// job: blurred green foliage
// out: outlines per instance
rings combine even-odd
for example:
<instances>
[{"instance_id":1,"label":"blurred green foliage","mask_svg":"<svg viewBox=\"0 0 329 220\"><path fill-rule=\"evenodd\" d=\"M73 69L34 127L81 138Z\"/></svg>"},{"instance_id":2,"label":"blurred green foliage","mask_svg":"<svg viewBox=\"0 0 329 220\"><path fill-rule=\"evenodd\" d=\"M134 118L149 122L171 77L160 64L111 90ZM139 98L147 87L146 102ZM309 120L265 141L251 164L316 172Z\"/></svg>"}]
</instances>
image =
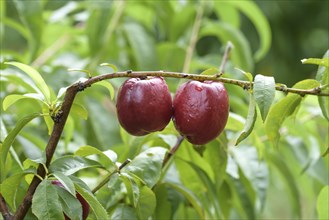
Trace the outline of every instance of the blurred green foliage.
<instances>
[{"instance_id":1,"label":"blurred green foliage","mask_svg":"<svg viewBox=\"0 0 329 220\"><path fill-rule=\"evenodd\" d=\"M248 112L249 94L241 88L227 84L230 100L230 117L224 133L201 149L184 141L169 165L162 169L161 162L165 151L174 147L178 135L172 123L163 131L143 137L133 137L120 128L116 116L115 102L106 88L93 86L78 95L56 151L50 171L76 188L92 205L94 211L90 217L109 215L113 219L144 219L151 216L155 219L281 219L286 218L313 219L324 214L327 209L323 195L329 182L328 169L328 156L321 156L328 148L328 123L322 115L315 96L297 97L298 103L282 116L278 110L273 114L284 122L275 129L281 136L276 149L268 138L261 117L257 118L250 136L237 146L235 144L246 123ZM66 70L70 68L89 70L92 76L113 71L110 67L98 65L102 63L113 63L120 70L154 70L183 71L196 15L202 10L201 24L190 66L184 71L198 73L210 68L218 68L228 41L235 45L225 69L225 77L247 80L237 68L250 72L274 77L275 81L291 86L302 79L314 77L317 70L316 66L301 64L300 60L309 57L321 58L328 48L328 1L114 1L77 1L15 0L0 2L1 6L1 92L0 141L4 140L20 119L34 112L49 114L49 103L37 99L22 99L7 108L2 102L7 95L37 92L40 86L23 72L2 62L17 61L29 65L37 69L49 88L52 102L60 90L87 76L85 72ZM23 128L13 143L5 167L6 178L2 190L14 183L17 188L1 192L12 199L8 203L12 212L16 210L31 178L27 169L33 167L42 160L52 123L49 116L36 118ZM112 175L110 182L93 196L87 189L93 188L111 171L117 166L114 162L123 163L128 157L134 161L119 174ZM173 95L181 80L168 78L167 83ZM115 94L124 79L111 79ZM283 93L275 92L274 104L285 98ZM40 202L34 202L34 210L45 208ZM28 217L33 218L40 212L29 212ZM52 187L45 179L41 187ZM56 217L62 210L51 213ZM80 177L88 186L74 177ZM53 196L58 195L52 188Z\"/></svg>"}]
</instances>

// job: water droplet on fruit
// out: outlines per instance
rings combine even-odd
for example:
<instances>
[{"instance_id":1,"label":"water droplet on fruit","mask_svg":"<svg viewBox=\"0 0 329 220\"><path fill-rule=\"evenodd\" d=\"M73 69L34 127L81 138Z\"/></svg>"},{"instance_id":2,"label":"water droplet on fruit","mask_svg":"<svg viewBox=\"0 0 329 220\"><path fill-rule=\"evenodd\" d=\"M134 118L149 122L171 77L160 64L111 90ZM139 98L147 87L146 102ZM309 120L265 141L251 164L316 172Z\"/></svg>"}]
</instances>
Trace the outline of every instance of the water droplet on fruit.
<instances>
[{"instance_id":1,"label":"water droplet on fruit","mask_svg":"<svg viewBox=\"0 0 329 220\"><path fill-rule=\"evenodd\" d=\"M198 91L202 91L203 89L201 87L197 86L194 88Z\"/></svg>"}]
</instances>

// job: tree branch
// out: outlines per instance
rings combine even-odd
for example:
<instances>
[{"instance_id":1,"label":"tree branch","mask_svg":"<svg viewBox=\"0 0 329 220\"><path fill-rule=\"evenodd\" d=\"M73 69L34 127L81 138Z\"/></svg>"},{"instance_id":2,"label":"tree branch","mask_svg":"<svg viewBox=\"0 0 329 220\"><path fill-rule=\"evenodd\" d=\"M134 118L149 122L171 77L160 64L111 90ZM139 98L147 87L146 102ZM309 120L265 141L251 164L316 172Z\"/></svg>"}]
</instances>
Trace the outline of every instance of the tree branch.
<instances>
[{"instance_id":1,"label":"tree branch","mask_svg":"<svg viewBox=\"0 0 329 220\"><path fill-rule=\"evenodd\" d=\"M164 71L133 71L129 70L129 71L110 73L92 77L83 82L79 82L72 85L67 89L58 119L55 123L50 137L46 147L46 167L48 167L50 163L58 143L75 97L77 93L97 82L108 79L124 77L146 77L150 76L169 77L187 79L201 81L216 81L236 85L246 89L251 89L253 86L253 82L239 80L220 77L221 73L213 75L202 75ZM10 216L7 218L16 220L23 219L31 206L32 198L35 191L41 180L35 176L32 181L22 202L16 211L15 215L11 218ZM329 93L322 92L320 87L308 90L289 88L281 84L274 89L288 93L294 93L303 96L308 95L325 96L329 96ZM43 165L39 165L37 173L40 177L45 177L46 173ZM180 138L177 143L177 147L173 148L171 154L175 152L183 139L184 138ZM6 203L1 202L1 210L3 215L7 213L5 208L4 210L2 205ZM164 163L168 161L171 156L168 156Z\"/></svg>"},{"instance_id":2,"label":"tree branch","mask_svg":"<svg viewBox=\"0 0 329 220\"><path fill-rule=\"evenodd\" d=\"M60 138L68 116L75 97L78 91L80 90L79 83L78 83L71 86L67 89L61 109L61 114L58 118L58 121L55 122L53 129L45 150L46 152L46 166L48 168ZM23 219L31 206L33 195L37 187L42 181L35 175L28 189L22 202L16 211L16 212L12 219L17 220ZM39 165L37 172L38 176L45 177L46 173L43 165Z\"/></svg>"},{"instance_id":3,"label":"tree branch","mask_svg":"<svg viewBox=\"0 0 329 220\"><path fill-rule=\"evenodd\" d=\"M251 89L253 86L253 82L234 79L228 78L220 77L220 73L213 75L203 75L184 73L165 71L159 70L161 71L133 71L129 70L130 71L111 73L95 76L85 81L80 85L84 88L86 88L97 82L108 79L127 77L129 78L134 77L139 77L144 78L149 76L168 77L177 78L181 78L199 81L218 81L224 83L231 84L239 86L244 89ZM275 87L276 90L281 91L287 93L293 93L298 94L302 96L308 95L325 96L329 96L329 93L322 92L321 86L311 89L306 90L302 89L289 88L283 84L280 84Z\"/></svg>"},{"instance_id":4,"label":"tree branch","mask_svg":"<svg viewBox=\"0 0 329 220\"><path fill-rule=\"evenodd\" d=\"M10 212L9 211L8 207L5 200L4 199L1 193L0 194L0 212L1 212L4 219L5 220L7 220L11 219L12 216Z\"/></svg>"}]
</instances>

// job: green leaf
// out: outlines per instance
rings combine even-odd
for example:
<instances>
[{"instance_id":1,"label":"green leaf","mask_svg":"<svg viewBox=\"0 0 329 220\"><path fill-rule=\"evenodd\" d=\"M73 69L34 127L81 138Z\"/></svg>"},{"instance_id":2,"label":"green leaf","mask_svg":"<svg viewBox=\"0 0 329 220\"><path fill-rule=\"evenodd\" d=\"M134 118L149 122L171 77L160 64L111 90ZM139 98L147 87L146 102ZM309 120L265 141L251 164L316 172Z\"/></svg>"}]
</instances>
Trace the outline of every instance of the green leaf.
<instances>
[{"instance_id":1,"label":"green leaf","mask_svg":"<svg viewBox=\"0 0 329 220\"><path fill-rule=\"evenodd\" d=\"M277 147L279 142L280 135L279 130L282 124L287 117L293 114L302 101L302 97L300 95L296 94L289 94L273 106L270 110L268 114L267 118L265 122L265 130L268 137L270 141L272 141L275 147ZM295 84L293 88L302 89L311 89L315 88L319 86L319 82L315 80L307 79L309 80L304 80L299 82Z\"/></svg>"},{"instance_id":2,"label":"green leaf","mask_svg":"<svg viewBox=\"0 0 329 220\"><path fill-rule=\"evenodd\" d=\"M192 26L196 11L194 7L191 5L187 5L186 5L179 10L179 12L173 14L170 21L170 27L169 36L170 42L175 42L179 41L180 37L181 38L187 37L185 36L191 32L189 31L191 27Z\"/></svg>"},{"instance_id":3,"label":"green leaf","mask_svg":"<svg viewBox=\"0 0 329 220\"><path fill-rule=\"evenodd\" d=\"M1 173L0 176L1 176L0 181L1 183L3 181L6 175L5 174L5 167L7 155L10 147L18 134L24 126L32 120L41 115L38 113L33 113L19 120L16 124L15 128L11 131L9 133L4 140L2 144L0 147L1 162L0 163L1 167L0 172Z\"/></svg>"},{"instance_id":4,"label":"green leaf","mask_svg":"<svg viewBox=\"0 0 329 220\"><path fill-rule=\"evenodd\" d=\"M100 64L100 66L104 66L109 67L114 71L112 72L117 72L118 70L118 68L113 64L107 63L104 63Z\"/></svg>"},{"instance_id":5,"label":"green leaf","mask_svg":"<svg viewBox=\"0 0 329 220\"><path fill-rule=\"evenodd\" d=\"M134 179L129 174L125 173L121 173L120 178L124 184L127 190L127 194L131 203L134 206L132 207L136 207L140 197L140 191L138 186Z\"/></svg>"},{"instance_id":6,"label":"green leaf","mask_svg":"<svg viewBox=\"0 0 329 220\"><path fill-rule=\"evenodd\" d=\"M57 191L59 198L60 203L62 207L63 211L70 219L75 220L80 220L82 215L82 206L80 202L75 196L75 194L73 195L65 189L59 186L57 187L55 187Z\"/></svg>"},{"instance_id":7,"label":"green leaf","mask_svg":"<svg viewBox=\"0 0 329 220\"><path fill-rule=\"evenodd\" d=\"M61 173L57 172L55 172L51 174L53 175L53 176L62 183L65 189L75 197L76 194L75 191L74 185L71 179L65 175Z\"/></svg>"},{"instance_id":8,"label":"green leaf","mask_svg":"<svg viewBox=\"0 0 329 220\"><path fill-rule=\"evenodd\" d=\"M101 164L93 160L87 159L82 157L74 156L65 156L57 159L52 162L49 167L49 170L54 173L57 172L61 173L67 176L75 173L83 169L90 168L99 168L103 167Z\"/></svg>"},{"instance_id":9,"label":"green leaf","mask_svg":"<svg viewBox=\"0 0 329 220\"><path fill-rule=\"evenodd\" d=\"M156 184L160 177L162 166L163 160L165 155L167 151L167 149L160 147L152 147L143 152L134 158L126 168L123 169L129 173L130 172L136 175L144 181L145 181L147 185L151 188Z\"/></svg>"},{"instance_id":10,"label":"green leaf","mask_svg":"<svg viewBox=\"0 0 329 220\"><path fill-rule=\"evenodd\" d=\"M190 190L179 184L175 183L166 182L165 184L170 187L174 189L178 192L182 194L190 203L194 208L198 214L200 218L201 219L205 219L205 217L204 213L203 208L200 202L196 196Z\"/></svg>"},{"instance_id":11,"label":"green leaf","mask_svg":"<svg viewBox=\"0 0 329 220\"><path fill-rule=\"evenodd\" d=\"M44 96L45 101L48 103L50 103L50 91L47 85L44 80L41 76L40 73L33 68L27 65L17 62L6 62L6 64L12 65L20 69L30 76L33 81L34 81L36 85Z\"/></svg>"},{"instance_id":12,"label":"green leaf","mask_svg":"<svg viewBox=\"0 0 329 220\"><path fill-rule=\"evenodd\" d=\"M214 75L219 73L220 72L218 68L210 68L206 70L199 74L202 75Z\"/></svg>"},{"instance_id":13,"label":"green leaf","mask_svg":"<svg viewBox=\"0 0 329 220\"><path fill-rule=\"evenodd\" d=\"M17 95L15 94L6 96L4 100L3 101L3 108L5 111L12 105L16 102L22 99L34 99L43 102L43 97L40 97L40 94L34 93L29 93L31 94Z\"/></svg>"},{"instance_id":14,"label":"green leaf","mask_svg":"<svg viewBox=\"0 0 329 220\"><path fill-rule=\"evenodd\" d=\"M48 135L51 135L53 129L54 123L54 122L50 116L49 108L45 103L42 107L42 112L44 121L47 127L48 133Z\"/></svg>"},{"instance_id":15,"label":"green leaf","mask_svg":"<svg viewBox=\"0 0 329 220\"><path fill-rule=\"evenodd\" d=\"M74 121L71 115L69 115L66 122L64 129L64 141L66 149L67 151L67 146L68 146L72 138L73 138L75 125L74 122Z\"/></svg>"},{"instance_id":16,"label":"green leaf","mask_svg":"<svg viewBox=\"0 0 329 220\"><path fill-rule=\"evenodd\" d=\"M216 36L221 42L225 44L226 42L231 41L234 46L234 49L231 53L231 57L233 61L239 68L251 70L253 69L253 65L252 54L251 49L249 43L243 34L240 30L226 23L220 22L212 22L208 21L210 22L205 22L204 26L200 29L200 37L211 36Z\"/></svg>"},{"instance_id":17,"label":"green leaf","mask_svg":"<svg viewBox=\"0 0 329 220\"><path fill-rule=\"evenodd\" d=\"M18 12L18 14L26 27L28 28L29 32L29 38L30 56L31 54L30 60L32 61L36 56L39 48L41 44L41 40L42 36L44 23L43 14L43 3L45 3L41 0L28 1L20 0L14 0L14 2Z\"/></svg>"},{"instance_id":18,"label":"green leaf","mask_svg":"<svg viewBox=\"0 0 329 220\"><path fill-rule=\"evenodd\" d=\"M156 208L154 213L152 217L152 219L171 219L172 213L172 205L168 197L168 194L167 189L164 183L160 183L162 184L157 184L154 189L154 192L156 196L156 200L155 205L156 203Z\"/></svg>"},{"instance_id":19,"label":"green leaf","mask_svg":"<svg viewBox=\"0 0 329 220\"><path fill-rule=\"evenodd\" d=\"M286 162L278 156L273 154L269 155L270 162L277 168L286 184L286 191L289 196L290 194L289 198L291 199L291 204L293 208L294 213L300 218L301 216L301 207L300 200L301 202L300 194L298 190L298 186L294 178L294 176Z\"/></svg>"},{"instance_id":20,"label":"green leaf","mask_svg":"<svg viewBox=\"0 0 329 220\"><path fill-rule=\"evenodd\" d=\"M185 50L180 46L175 43L165 41L167 42L163 42L157 43L156 48L157 55L158 67L160 69L165 70L178 71L176 72L182 71L185 57ZM172 54L175 54L175 59L172 59ZM171 80L167 78L166 80Z\"/></svg>"},{"instance_id":21,"label":"green leaf","mask_svg":"<svg viewBox=\"0 0 329 220\"><path fill-rule=\"evenodd\" d=\"M228 181L233 189L233 192L238 199L236 200L234 205L239 213L241 215L239 215L241 219L256 219L255 206L255 192L251 185L249 180L245 177L243 173L239 169L239 179L236 179L232 177L228 178Z\"/></svg>"},{"instance_id":22,"label":"green leaf","mask_svg":"<svg viewBox=\"0 0 329 220\"><path fill-rule=\"evenodd\" d=\"M135 210L131 207L125 204L120 204L116 206L109 219L114 220L124 220L122 219L136 220L138 219L136 215Z\"/></svg>"},{"instance_id":23,"label":"green leaf","mask_svg":"<svg viewBox=\"0 0 329 220\"><path fill-rule=\"evenodd\" d=\"M215 3L215 8L216 12L219 16L222 21L230 24L237 28L241 27L240 26L240 16L239 12L234 5L230 4L230 2L228 1L214 1Z\"/></svg>"},{"instance_id":24,"label":"green leaf","mask_svg":"<svg viewBox=\"0 0 329 220\"><path fill-rule=\"evenodd\" d=\"M136 23L125 23L124 26L123 26L127 37L131 48L133 53L136 60L138 70L139 69L152 69L156 68L156 53L154 40L148 33L144 28Z\"/></svg>"},{"instance_id":25,"label":"green leaf","mask_svg":"<svg viewBox=\"0 0 329 220\"><path fill-rule=\"evenodd\" d=\"M64 220L63 210L61 204L60 206L59 198L57 193L56 186L51 183L51 181L44 179L38 186L33 196L32 203L32 211L35 216L39 219L41 220L58 219L62 219Z\"/></svg>"},{"instance_id":26,"label":"green leaf","mask_svg":"<svg viewBox=\"0 0 329 220\"><path fill-rule=\"evenodd\" d=\"M94 84L95 85L103 86L104 87L109 91L111 100L115 99L114 98L114 93L115 95L114 89L111 83L107 81L106 81L102 80L104 81L100 81Z\"/></svg>"},{"instance_id":27,"label":"green leaf","mask_svg":"<svg viewBox=\"0 0 329 220\"><path fill-rule=\"evenodd\" d=\"M140 194L136 209L137 214L140 220L141 219L147 219L154 213L156 206L156 198L154 193L151 189L146 186L142 186L140 189Z\"/></svg>"},{"instance_id":28,"label":"green leaf","mask_svg":"<svg viewBox=\"0 0 329 220\"><path fill-rule=\"evenodd\" d=\"M227 123L225 127L225 129L235 131L241 131L243 128L245 123L245 119L241 116L232 112L232 113L229 114L229 117Z\"/></svg>"},{"instance_id":29,"label":"green leaf","mask_svg":"<svg viewBox=\"0 0 329 220\"><path fill-rule=\"evenodd\" d=\"M25 89L24 91L31 93L40 92L29 76L23 73L16 71L18 72L14 72L9 69L8 71L1 71L0 74L0 81L8 81L16 85L24 88Z\"/></svg>"},{"instance_id":30,"label":"green leaf","mask_svg":"<svg viewBox=\"0 0 329 220\"><path fill-rule=\"evenodd\" d=\"M320 82L322 86L327 85L329 85L329 67L327 66L321 66L319 65L316 76L316 80ZM318 101L323 115L329 122L329 97L319 96L318 95ZM328 51L324 54L323 58L329 59L329 50L326 50ZM328 86L324 89L322 89L322 92L328 92L329 94L329 88Z\"/></svg>"},{"instance_id":31,"label":"green leaf","mask_svg":"<svg viewBox=\"0 0 329 220\"><path fill-rule=\"evenodd\" d=\"M254 127L255 122L257 118L257 116L256 103L254 98L251 93L249 99L249 108L248 113L244 127L237 140L235 145L237 145L243 140L249 136L252 131Z\"/></svg>"},{"instance_id":32,"label":"green leaf","mask_svg":"<svg viewBox=\"0 0 329 220\"><path fill-rule=\"evenodd\" d=\"M254 57L256 61L258 61L264 57L269 50L271 45L271 29L268 20L265 16L264 14L255 2L249 1L228 1L227 3L234 5L237 8L241 11L250 19L252 23L255 27L258 33L260 40L260 44L259 49L255 52Z\"/></svg>"},{"instance_id":33,"label":"green leaf","mask_svg":"<svg viewBox=\"0 0 329 220\"><path fill-rule=\"evenodd\" d=\"M76 114L81 117L85 120L87 120L88 116L88 112L85 107L79 104L75 103L74 102L71 108L71 112Z\"/></svg>"},{"instance_id":34,"label":"green leaf","mask_svg":"<svg viewBox=\"0 0 329 220\"><path fill-rule=\"evenodd\" d=\"M260 205L258 206L259 210L256 211L261 211L265 204L267 191L269 183L269 169L264 161L260 161L257 153L257 149L253 147L247 146L240 146L242 147L232 149L232 152L237 163L244 174L244 175L250 182L253 188L257 192L256 195Z\"/></svg>"},{"instance_id":35,"label":"green leaf","mask_svg":"<svg viewBox=\"0 0 329 220\"><path fill-rule=\"evenodd\" d=\"M216 192L215 185L211 180L207 174L207 173L194 163L192 162L188 162L188 163L194 170L195 171L207 190L206 196L206 200L211 204L207 205L206 209L208 209L209 214L212 214L212 218L218 219L222 219L223 218L219 204L216 196ZM215 210L214 212L210 210Z\"/></svg>"},{"instance_id":36,"label":"green leaf","mask_svg":"<svg viewBox=\"0 0 329 220\"><path fill-rule=\"evenodd\" d=\"M107 28L111 19L113 13L111 13L110 9L114 5L108 2L99 2L96 4L91 2L91 4L92 4L90 8L89 15L86 27L86 32L88 39L89 48L91 57L92 57L96 56L103 47L105 47L104 42L108 42L106 38L106 40L104 38L106 34Z\"/></svg>"},{"instance_id":37,"label":"green leaf","mask_svg":"<svg viewBox=\"0 0 329 220\"><path fill-rule=\"evenodd\" d=\"M111 172L117 169L117 167L115 163L117 159L117 155L114 151L110 150L105 151L103 152L98 149L94 147L90 146L86 145L88 146L83 146L78 149L75 153L75 155L79 156L84 157L91 155L96 155L99 157L97 161L107 168L109 172Z\"/></svg>"},{"instance_id":38,"label":"green leaf","mask_svg":"<svg viewBox=\"0 0 329 220\"><path fill-rule=\"evenodd\" d=\"M85 188L84 188L79 184L75 184L75 187L77 191L88 203L96 218L97 219L109 219L109 218L106 211L102 205L103 204L100 204L96 197L88 190Z\"/></svg>"},{"instance_id":39,"label":"green leaf","mask_svg":"<svg viewBox=\"0 0 329 220\"><path fill-rule=\"evenodd\" d=\"M328 68L329 68L329 57L325 57L321 59L319 58L309 58L301 60L303 64L311 64L324 66Z\"/></svg>"},{"instance_id":40,"label":"green leaf","mask_svg":"<svg viewBox=\"0 0 329 220\"><path fill-rule=\"evenodd\" d=\"M35 174L37 170L29 169L28 170L15 174L4 180L0 185L0 191L2 195L6 201L9 206L14 210L16 209L15 203L16 199L17 193L19 189L18 189L21 183L22 178L26 175L31 174Z\"/></svg>"},{"instance_id":41,"label":"green leaf","mask_svg":"<svg viewBox=\"0 0 329 220\"><path fill-rule=\"evenodd\" d=\"M275 96L275 82L273 77L269 77L258 74L256 76L254 81L253 92L255 100L258 105L263 121L265 121L265 120Z\"/></svg>"},{"instance_id":42,"label":"green leaf","mask_svg":"<svg viewBox=\"0 0 329 220\"><path fill-rule=\"evenodd\" d=\"M317 207L318 219L329 219L329 210L328 206L329 202L329 186L327 185L322 188L317 198Z\"/></svg>"}]
</instances>

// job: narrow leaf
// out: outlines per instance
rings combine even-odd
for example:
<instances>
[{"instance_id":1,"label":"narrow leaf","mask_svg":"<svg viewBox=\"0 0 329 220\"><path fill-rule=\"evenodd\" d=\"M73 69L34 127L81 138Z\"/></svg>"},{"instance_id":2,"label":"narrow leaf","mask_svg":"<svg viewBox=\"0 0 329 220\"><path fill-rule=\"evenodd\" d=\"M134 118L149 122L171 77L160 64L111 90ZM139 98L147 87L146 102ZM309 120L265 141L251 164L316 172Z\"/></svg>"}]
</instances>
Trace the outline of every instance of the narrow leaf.
<instances>
[{"instance_id":1,"label":"narrow leaf","mask_svg":"<svg viewBox=\"0 0 329 220\"><path fill-rule=\"evenodd\" d=\"M118 71L117 67L113 64L107 63L104 63L100 64L100 66L104 66L109 67L114 71L112 72L117 72Z\"/></svg>"},{"instance_id":2,"label":"narrow leaf","mask_svg":"<svg viewBox=\"0 0 329 220\"><path fill-rule=\"evenodd\" d=\"M109 219L114 220L124 220L122 219L136 220L138 219L136 215L135 210L131 207L125 204L120 204L116 206Z\"/></svg>"},{"instance_id":3,"label":"narrow leaf","mask_svg":"<svg viewBox=\"0 0 329 220\"><path fill-rule=\"evenodd\" d=\"M300 104L302 100L301 96L297 94L289 94L273 106L270 110L267 118L265 122L265 130L270 142L271 140L276 148L278 145L279 140L280 136L279 130L282 124L286 118L294 113L296 109ZM315 80L312 80L308 79L309 80L304 80L299 82L295 84L293 88L302 89L312 89L317 87L321 84Z\"/></svg>"},{"instance_id":4,"label":"narrow leaf","mask_svg":"<svg viewBox=\"0 0 329 220\"><path fill-rule=\"evenodd\" d=\"M247 118L244 127L237 140L235 145L237 145L243 140L249 136L253 129L255 122L257 118L257 116L256 103L254 98L251 93L250 95L249 108Z\"/></svg>"},{"instance_id":5,"label":"narrow leaf","mask_svg":"<svg viewBox=\"0 0 329 220\"><path fill-rule=\"evenodd\" d=\"M214 75L219 73L220 72L218 68L210 68L206 70L199 74L202 75Z\"/></svg>"},{"instance_id":6,"label":"narrow leaf","mask_svg":"<svg viewBox=\"0 0 329 220\"><path fill-rule=\"evenodd\" d=\"M61 182L65 189L75 197L76 194L75 191L74 185L71 179L65 175L61 173L57 172L54 172L52 175L58 180Z\"/></svg>"},{"instance_id":7,"label":"narrow leaf","mask_svg":"<svg viewBox=\"0 0 329 220\"><path fill-rule=\"evenodd\" d=\"M39 88L41 92L44 96L47 103L50 103L50 91L47 85L42 77L38 71L31 67L27 65L17 62L7 62L5 63L11 65L15 66L23 71L30 76L35 83L38 88Z\"/></svg>"},{"instance_id":8,"label":"narrow leaf","mask_svg":"<svg viewBox=\"0 0 329 220\"><path fill-rule=\"evenodd\" d=\"M33 113L19 120L16 125L14 129L11 131L9 133L4 140L2 144L0 147L1 162L0 163L1 167L0 171L1 171L0 177L1 176L0 182L2 182L4 180L5 176L5 165L7 156L9 149L16 137L23 127L33 119L41 115L38 113Z\"/></svg>"},{"instance_id":9,"label":"narrow leaf","mask_svg":"<svg viewBox=\"0 0 329 220\"><path fill-rule=\"evenodd\" d=\"M59 186L57 187L55 187L57 191L59 198L60 203L63 209L63 211L69 218L73 220L77 220L81 219L82 214L83 216L82 206L80 202L75 196L75 193L73 197L73 195L65 189Z\"/></svg>"},{"instance_id":10,"label":"narrow leaf","mask_svg":"<svg viewBox=\"0 0 329 220\"><path fill-rule=\"evenodd\" d=\"M39 219L41 220L58 219L64 219L63 211L59 201L59 198L57 193L56 186L52 184L49 180L45 179L38 185L38 186L33 197L32 202L32 211L35 216Z\"/></svg>"},{"instance_id":11,"label":"narrow leaf","mask_svg":"<svg viewBox=\"0 0 329 220\"><path fill-rule=\"evenodd\" d=\"M133 177L130 177L130 175L126 173L121 173L120 178L124 184L126 188L127 192L127 194L131 203L133 204L133 207L136 207L139 200L140 195L140 191L138 186L136 182L134 181Z\"/></svg>"},{"instance_id":12,"label":"narrow leaf","mask_svg":"<svg viewBox=\"0 0 329 220\"><path fill-rule=\"evenodd\" d=\"M75 184L75 187L77 191L88 203L96 218L97 219L109 219L109 218L105 209L104 208L93 194L88 190L80 186L80 184Z\"/></svg>"},{"instance_id":13,"label":"narrow leaf","mask_svg":"<svg viewBox=\"0 0 329 220\"><path fill-rule=\"evenodd\" d=\"M91 146L81 146L75 153L75 155L79 156L84 157L91 155L96 155L99 157L98 160L103 166L107 168L109 172L115 171L114 170L118 167L116 167L115 163L117 159L117 154L114 152L110 150L105 151L103 152L96 148Z\"/></svg>"},{"instance_id":14,"label":"narrow leaf","mask_svg":"<svg viewBox=\"0 0 329 220\"><path fill-rule=\"evenodd\" d=\"M296 215L300 218L301 216L301 207L300 200L301 202L300 194L298 188L298 186L294 178L294 176L292 172L286 162L278 156L273 154L271 154L269 158L271 163L277 168L281 175L282 179L283 179L286 186L286 191L290 198L292 207Z\"/></svg>"},{"instance_id":15,"label":"narrow leaf","mask_svg":"<svg viewBox=\"0 0 329 220\"><path fill-rule=\"evenodd\" d=\"M144 186L140 188L140 197L137 204L136 211L139 218L140 219L147 219L152 215L155 210L156 206L156 198L154 193L151 189L146 186Z\"/></svg>"},{"instance_id":16,"label":"narrow leaf","mask_svg":"<svg viewBox=\"0 0 329 220\"><path fill-rule=\"evenodd\" d=\"M239 29L232 26L226 23L222 22L205 22L205 23L200 31L200 37L211 36L216 36L219 40L225 44L226 42L231 41L234 46L235 50L232 50L231 57L234 62L239 68L246 69L252 69L253 67L252 52L249 43L243 34Z\"/></svg>"},{"instance_id":17,"label":"narrow leaf","mask_svg":"<svg viewBox=\"0 0 329 220\"><path fill-rule=\"evenodd\" d=\"M144 27L136 23L130 22L125 22L123 26L126 36L133 54L136 60L137 68L140 69L151 69L156 67L156 58L155 56L156 52L154 38L151 37L148 31L146 31ZM147 45L147 47L144 46ZM133 34L130 33L135 33Z\"/></svg>"},{"instance_id":18,"label":"narrow leaf","mask_svg":"<svg viewBox=\"0 0 329 220\"><path fill-rule=\"evenodd\" d=\"M101 164L93 160L88 159L76 156L64 156L53 161L48 169L52 172L57 172L62 173L67 176L75 173L83 169L94 167L98 167L99 168L103 167Z\"/></svg>"},{"instance_id":19,"label":"narrow leaf","mask_svg":"<svg viewBox=\"0 0 329 220\"><path fill-rule=\"evenodd\" d=\"M152 187L156 184L160 177L163 160L164 157L167 151L167 149L160 147L152 147L143 152L134 158L131 162L124 170L132 173L136 175L144 181L145 181L147 185L151 188Z\"/></svg>"},{"instance_id":20,"label":"narrow leaf","mask_svg":"<svg viewBox=\"0 0 329 220\"><path fill-rule=\"evenodd\" d=\"M75 103L74 102L71 109L72 113L74 113L81 117L85 120L87 120L88 116L88 112L85 107L79 104Z\"/></svg>"},{"instance_id":21,"label":"narrow leaf","mask_svg":"<svg viewBox=\"0 0 329 220\"><path fill-rule=\"evenodd\" d=\"M4 180L1 184L0 191L2 195L8 204L12 209L16 209L15 205L16 197L17 192L19 187L21 183L22 178L26 175L36 173L32 170L34 169L29 169L29 170L15 174Z\"/></svg>"},{"instance_id":22,"label":"narrow leaf","mask_svg":"<svg viewBox=\"0 0 329 220\"><path fill-rule=\"evenodd\" d=\"M166 182L166 185L174 189L178 192L182 194L191 204L194 208L198 214L200 218L201 219L205 219L203 208L200 202L196 196L188 189L183 186L176 183L174 183Z\"/></svg>"},{"instance_id":23,"label":"narrow leaf","mask_svg":"<svg viewBox=\"0 0 329 220\"><path fill-rule=\"evenodd\" d=\"M250 20L255 27L259 35L260 41L260 45L258 50L256 51L254 56L256 61L258 61L265 56L268 51L269 51L271 44L271 29L267 19L264 14L255 2L249 1L228 1L228 2L236 7L246 15Z\"/></svg>"},{"instance_id":24,"label":"narrow leaf","mask_svg":"<svg viewBox=\"0 0 329 220\"><path fill-rule=\"evenodd\" d=\"M255 78L253 89L254 96L255 100L258 105L263 121L265 121L267 115L275 96L275 82L273 77L269 77L258 74Z\"/></svg>"},{"instance_id":25,"label":"narrow leaf","mask_svg":"<svg viewBox=\"0 0 329 220\"><path fill-rule=\"evenodd\" d=\"M100 81L96 83L93 85L97 85L105 87L108 91L109 91L111 100L115 99L114 98L114 93L115 95L114 90L114 89L111 83L107 81Z\"/></svg>"},{"instance_id":26,"label":"narrow leaf","mask_svg":"<svg viewBox=\"0 0 329 220\"><path fill-rule=\"evenodd\" d=\"M305 64L311 64L324 66L328 68L329 68L329 57L325 57L321 59L319 58L309 58L301 60L302 63Z\"/></svg>"},{"instance_id":27,"label":"narrow leaf","mask_svg":"<svg viewBox=\"0 0 329 220\"><path fill-rule=\"evenodd\" d=\"M43 101L43 97L40 96L40 94L34 93L30 93L28 94L20 95L14 94L6 96L4 100L3 101L3 108L5 111L12 105L18 101L22 99L34 99L39 101Z\"/></svg>"},{"instance_id":28,"label":"narrow leaf","mask_svg":"<svg viewBox=\"0 0 329 220\"><path fill-rule=\"evenodd\" d=\"M34 60L37 54L40 47L44 24L43 13L43 7L44 3L42 0L26 1L15 0L12 2L14 2L20 18L29 31L29 36L28 41L29 39L30 57L30 61Z\"/></svg>"},{"instance_id":29,"label":"narrow leaf","mask_svg":"<svg viewBox=\"0 0 329 220\"><path fill-rule=\"evenodd\" d=\"M328 62L329 56L329 50L327 50L323 57L323 59L327 59L327 66L323 66L319 65L316 76L316 80L320 82L322 86L327 85L329 85L329 69L328 65L329 61ZM323 115L329 122L329 97L319 96L318 95L318 101ZM329 92L329 87L327 86L326 88L321 91L323 92Z\"/></svg>"},{"instance_id":30,"label":"narrow leaf","mask_svg":"<svg viewBox=\"0 0 329 220\"><path fill-rule=\"evenodd\" d=\"M329 219L329 211L328 207L329 201L329 186L327 185L328 186L324 186L320 192L317 199L317 207L318 219Z\"/></svg>"}]
</instances>

